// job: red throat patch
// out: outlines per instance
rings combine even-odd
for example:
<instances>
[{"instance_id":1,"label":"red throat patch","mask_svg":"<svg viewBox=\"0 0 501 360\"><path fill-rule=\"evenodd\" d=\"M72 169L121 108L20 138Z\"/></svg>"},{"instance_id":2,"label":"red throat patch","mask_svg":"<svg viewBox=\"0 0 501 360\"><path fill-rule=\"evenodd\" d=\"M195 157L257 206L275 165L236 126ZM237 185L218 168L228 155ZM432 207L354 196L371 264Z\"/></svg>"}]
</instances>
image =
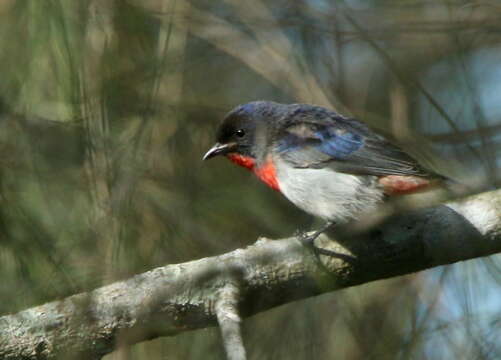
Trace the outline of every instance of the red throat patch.
<instances>
[{"instance_id":1,"label":"red throat patch","mask_svg":"<svg viewBox=\"0 0 501 360\"><path fill-rule=\"evenodd\" d=\"M260 167L256 167L256 162L253 158L234 153L227 154L229 160L238 165L246 168L250 170L262 181L270 187L275 190L280 191L278 181L276 175L276 169L270 158Z\"/></svg>"},{"instance_id":2,"label":"red throat patch","mask_svg":"<svg viewBox=\"0 0 501 360\"><path fill-rule=\"evenodd\" d=\"M253 158L234 153L229 153L228 155L227 153L227 158L234 163L238 165L246 168L252 171L255 165L255 161Z\"/></svg>"}]
</instances>

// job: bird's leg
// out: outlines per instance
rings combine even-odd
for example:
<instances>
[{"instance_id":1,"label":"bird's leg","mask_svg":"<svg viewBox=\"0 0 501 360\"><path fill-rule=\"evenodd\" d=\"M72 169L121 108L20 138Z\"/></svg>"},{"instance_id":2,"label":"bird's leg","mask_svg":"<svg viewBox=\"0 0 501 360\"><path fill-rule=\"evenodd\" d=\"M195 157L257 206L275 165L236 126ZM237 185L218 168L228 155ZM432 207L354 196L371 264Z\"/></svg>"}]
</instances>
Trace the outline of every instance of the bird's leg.
<instances>
[{"instance_id":1,"label":"bird's leg","mask_svg":"<svg viewBox=\"0 0 501 360\"><path fill-rule=\"evenodd\" d=\"M318 258L318 255L324 255L334 257L343 260L349 263L355 263L356 259L354 256L340 253L322 248L314 246L314 241L317 237L330 228L337 224L333 221L328 221L325 225L311 235L307 235L306 233L299 233L297 236L303 245L304 246L310 248L315 254Z\"/></svg>"},{"instance_id":2,"label":"bird's leg","mask_svg":"<svg viewBox=\"0 0 501 360\"><path fill-rule=\"evenodd\" d=\"M335 225L335 221L327 221L325 225L323 226L318 230L313 233L313 234L309 235L305 233L300 233L298 236L300 240L303 244L304 245L308 247L314 247L314 240L320 235Z\"/></svg>"}]
</instances>

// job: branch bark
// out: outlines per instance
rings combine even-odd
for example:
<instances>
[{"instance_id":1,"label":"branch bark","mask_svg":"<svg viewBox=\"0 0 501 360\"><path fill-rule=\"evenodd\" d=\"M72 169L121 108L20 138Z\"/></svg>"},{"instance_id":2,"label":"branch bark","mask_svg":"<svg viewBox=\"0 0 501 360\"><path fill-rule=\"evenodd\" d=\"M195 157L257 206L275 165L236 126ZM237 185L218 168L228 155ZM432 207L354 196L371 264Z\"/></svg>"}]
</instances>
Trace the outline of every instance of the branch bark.
<instances>
[{"instance_id":1,"label":"branch bark","mask_svg":"<svg viewBox=\"0 0 501 360\"><path fill-rule=\"evenodd\" d=\"M221 323L223 335L230 334L231 340L225 340L225 346L238 360L245 357L238 324L240 317L250 316L288 302L371 281L409 273L441 265L501 252L501 189L467 198L462 201L420 210L389 219L372 230L360 234L346 233L336 228L336 239L320 236L315 246L335 253L335 257L320 255L302 246L296 238L277 240L259 239L254 245L218 256L175 265L168 265L98 289L39 306L0 318L0 359L52 359L58 356L70 355L75 359L80 353L86 358L99 358L115 349L118 344L132 344L161 336L173 336L181 332L214 326Z\"/></svg>"},{"instance_id":2,"label":"branch bark","mask_svg":"<svg viewBox=\"0 0 501 360\"><path fill-rule=\"evenodd\" d=\"M215 308L219 326L221 330L222 339L224 344L228 359L229 360L246 360L246 355L241 334L241 318L238 311L240 286L229 283L220 291Z\"/></svg>"}]
</instances>

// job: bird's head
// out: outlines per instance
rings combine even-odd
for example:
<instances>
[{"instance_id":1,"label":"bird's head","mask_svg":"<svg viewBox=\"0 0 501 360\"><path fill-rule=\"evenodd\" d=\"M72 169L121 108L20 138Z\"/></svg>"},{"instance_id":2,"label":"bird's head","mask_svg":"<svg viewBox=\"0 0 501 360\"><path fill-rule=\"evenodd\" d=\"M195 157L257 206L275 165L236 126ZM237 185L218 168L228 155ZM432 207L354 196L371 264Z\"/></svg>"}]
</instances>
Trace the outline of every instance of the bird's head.
<instances>
[{"instance_id":1,"label":"bird's head","mask_svg":"<svg viewBox=\"0 0 501 360\"><path fill-rule=\"evenodd\" d=\"M251 168L263 152L270 135L270 131L280 111L281 104L265 101L255 101L243 105L239 105L227 114L218 128L216 136L216 144L204 155L203 160L209 159L219 155L223 155L242 166Z\"/></svg>"}]
</instances>

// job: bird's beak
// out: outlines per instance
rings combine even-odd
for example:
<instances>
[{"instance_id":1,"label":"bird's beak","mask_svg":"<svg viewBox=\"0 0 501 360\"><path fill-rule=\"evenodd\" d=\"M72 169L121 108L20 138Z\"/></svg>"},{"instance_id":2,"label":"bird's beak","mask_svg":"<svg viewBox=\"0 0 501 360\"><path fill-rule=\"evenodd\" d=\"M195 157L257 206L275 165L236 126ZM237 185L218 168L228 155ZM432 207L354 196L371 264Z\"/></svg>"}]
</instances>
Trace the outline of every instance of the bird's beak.
<instances>
[{"instance_id":1,"label":"bird's beak","mask_svg":"<svg viewBox=\"0 0 501 360\"><path fill-rule=\"evenodd\" d=\"M207 160L218 155L222 155L227 153L231 151L235 146L236 145L231 143L229 144L222 144L216 143L211 149L207 151L207 153L203 156L203 160Z\"/></svg>"}]
</instances>

